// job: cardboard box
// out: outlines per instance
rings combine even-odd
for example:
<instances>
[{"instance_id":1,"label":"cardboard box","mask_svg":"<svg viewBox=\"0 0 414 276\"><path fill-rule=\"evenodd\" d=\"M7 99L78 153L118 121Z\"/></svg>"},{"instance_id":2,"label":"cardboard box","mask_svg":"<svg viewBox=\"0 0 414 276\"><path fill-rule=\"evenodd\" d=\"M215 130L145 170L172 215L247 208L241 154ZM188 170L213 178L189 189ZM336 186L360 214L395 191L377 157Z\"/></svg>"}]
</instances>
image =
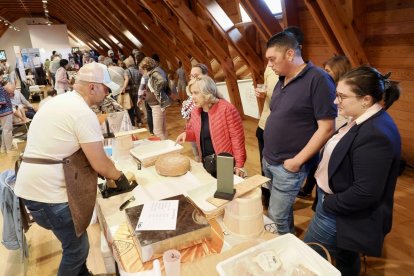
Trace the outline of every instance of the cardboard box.
<instances>
[{"instance_id":1,"label":"cardboard box","mask_svg":"<svg viewBox=\"0 0 414 276\"><path fill-rule=\"evenodd\" d=\"M139 218L143 208L143 205L136 206L125 210L129 229L132 234L134 242L136 245L142 262L146 262L153 259L161 256L167 249L175 249L180 250L203 242L206 238L211 239L211 227L207 220L200 213L187 199L184 195L177 196L165 199L166 200L179 200L176 230L154 231L135 231Z\"/></svg>"}]
</instances>

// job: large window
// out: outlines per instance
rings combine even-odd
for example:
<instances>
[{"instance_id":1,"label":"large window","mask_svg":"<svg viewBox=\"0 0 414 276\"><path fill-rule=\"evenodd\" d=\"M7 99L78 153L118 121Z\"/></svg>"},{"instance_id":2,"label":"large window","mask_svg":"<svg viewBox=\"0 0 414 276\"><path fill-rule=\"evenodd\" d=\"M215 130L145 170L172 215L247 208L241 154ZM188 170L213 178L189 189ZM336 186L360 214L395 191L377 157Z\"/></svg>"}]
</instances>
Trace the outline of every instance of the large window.
<instances>
[{"instance_id":1,"label":"large window","mask_svg":"<svg viewBox=\"0 0 414 276\"><path fill-rule=\"evenodd\" d=\"M267 5L271 11L274 15L282 13L282 9L281 2L280 0L264 0Z\"/></svg>"}]
</instances>

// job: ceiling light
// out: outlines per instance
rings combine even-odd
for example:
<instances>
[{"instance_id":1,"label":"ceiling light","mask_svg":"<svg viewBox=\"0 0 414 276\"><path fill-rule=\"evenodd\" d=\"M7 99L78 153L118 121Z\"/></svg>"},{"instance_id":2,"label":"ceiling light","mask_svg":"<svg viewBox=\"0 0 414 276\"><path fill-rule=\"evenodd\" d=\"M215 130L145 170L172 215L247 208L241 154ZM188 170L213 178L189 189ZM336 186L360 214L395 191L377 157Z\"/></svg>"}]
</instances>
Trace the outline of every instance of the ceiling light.
<instances>
[{"instance_id":1,"label":"ceiling light","mask_svg":"<svg viewBox=\"0 0 414 276\"><path fill-rule=\"evenodd\" d=\"M45 11L45 13L48 13L49 12L46 8Z\"/></svg>"},{"instance_id":2,"label":"ceiling light","mask_svg":"<svg viewBox=\"0 0 414 276\"><path fill-rule=\"evenodd\" d=\"M7 26L8 24L8 22L3 23Z\"/></svg>"},{"instance_id":3,"label":"ceiling light","mask_svg":"<svg viewBox=\"0 0 414 276\"><path fill-rule=\"evenodd\" d=\"M43 3L47 3L47 0L42 0Z\"/></svg>"}]
</instances>

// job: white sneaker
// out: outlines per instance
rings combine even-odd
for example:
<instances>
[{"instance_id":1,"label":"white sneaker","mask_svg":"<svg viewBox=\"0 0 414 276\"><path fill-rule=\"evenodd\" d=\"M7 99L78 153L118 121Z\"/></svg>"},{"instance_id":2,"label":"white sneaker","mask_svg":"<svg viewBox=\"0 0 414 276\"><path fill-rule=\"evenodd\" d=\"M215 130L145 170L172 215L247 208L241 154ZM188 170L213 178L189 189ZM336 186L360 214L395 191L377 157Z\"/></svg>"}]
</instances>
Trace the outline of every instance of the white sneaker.
<instances>
[{"instance_id":1,"label":"white sneaker","mask_svg":"<svg viewBox=\"0 0 414 276\"><path fill-rule=\"evenodd\" d=\"M3 148L1 148L0 151L0 153L7 153L7 151Z\"/></svg>"}]
</instances>

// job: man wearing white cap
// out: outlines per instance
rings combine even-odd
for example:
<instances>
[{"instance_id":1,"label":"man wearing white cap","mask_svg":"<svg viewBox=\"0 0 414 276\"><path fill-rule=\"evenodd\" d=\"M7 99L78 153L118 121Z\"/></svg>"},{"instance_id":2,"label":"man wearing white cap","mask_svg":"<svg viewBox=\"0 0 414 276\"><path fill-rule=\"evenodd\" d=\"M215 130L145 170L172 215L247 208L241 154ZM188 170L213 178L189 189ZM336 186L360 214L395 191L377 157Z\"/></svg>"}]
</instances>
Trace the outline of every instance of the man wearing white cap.
<instances>
[{"instance_id":1,"label":"man wearing white cap","mask_svg":"<svg viewBox=\"0 0 414 276\"><path fill-rule=\"evenodd\" d=\"M110 78L107 67L105 65L94 62L84 65L78 72L74 86L74 91L59 95L50 100L38 111L31 124L28 134L27 144L17 178L14 191L19 197L23 198L35 221L41 226L52 231L62 244L63 254L57 275L89 275L86 264L89 248L88 237L86 231L77 237L68 201L67 187L62 164L44 164L30 162L27 160L61 160L75 153L81 148L93 169L99 174L109 179L114 179L120 191L125 189L129 184L123 173L117 170L111 161L106 155L103 149L101 129L97 118L89 106L101 103L108 93L108 88L115 90L119 88Z\"/></svg>"},{"instance_id":2,"label":"man wearing white cap","mask_svg":"<svg viewBox=\"0 0 414 276\"><path fill-rule=\"evenodd\" d=\"M112 60L114 64L118 64L118 60L115 56L114 52L111 48L109 51L108 49L108 58L109 56Z\"/></svg>"}]
</instances>

